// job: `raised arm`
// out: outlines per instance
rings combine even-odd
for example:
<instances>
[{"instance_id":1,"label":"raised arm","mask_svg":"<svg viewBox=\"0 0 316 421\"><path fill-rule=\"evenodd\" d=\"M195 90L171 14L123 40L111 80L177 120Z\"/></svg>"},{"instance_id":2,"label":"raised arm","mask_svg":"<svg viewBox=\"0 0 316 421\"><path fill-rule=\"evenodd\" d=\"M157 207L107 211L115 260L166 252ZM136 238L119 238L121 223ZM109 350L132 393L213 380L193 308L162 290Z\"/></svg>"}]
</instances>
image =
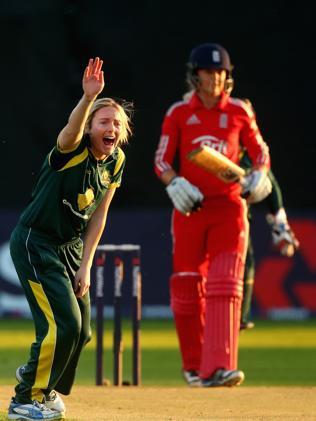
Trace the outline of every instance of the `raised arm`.
<instances>
[{"instance_id":1,"label":"raised arm","mask_svg":"<svg viewBox=\"0 0 316 421\"><path fill-rule=\"evenodd\" d=\"M102 70L103 61L97 57L94 59L90 59L88 64L85 69L82 82L83 92L84 92L82 97L70 115L67 125L61 130L57 140L58 146L62 151L70 151L76 148L82 138L86 121L91 107L98 95L104 89L104 75Z\"/></svg>"}]
</instances>

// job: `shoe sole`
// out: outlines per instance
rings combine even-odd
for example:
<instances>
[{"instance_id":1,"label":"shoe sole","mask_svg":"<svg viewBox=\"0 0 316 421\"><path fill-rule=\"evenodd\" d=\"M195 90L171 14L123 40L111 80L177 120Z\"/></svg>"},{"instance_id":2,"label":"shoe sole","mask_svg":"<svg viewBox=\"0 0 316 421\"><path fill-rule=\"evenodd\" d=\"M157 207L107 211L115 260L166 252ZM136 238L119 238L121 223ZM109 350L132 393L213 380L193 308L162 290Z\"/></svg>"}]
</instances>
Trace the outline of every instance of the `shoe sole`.
<instances>
[{"instance_id":1,"label":"shoe sole","mask_svg":"<svg viewBox=\"0 0 316 421\"><path fill-rule=\"evenodd\" d=\"M205 383L203 384L202 382L202 387L229 387L238 386L244 381L245 377L243 373L239 373L241 374L239 376L235 376L227 379L223 379L222 381L216 381L210 382L210 384Z\"/></svg>"},{"instance_id":2,"label":"shoe sole","mask_svg":"<svg viewBox=\"0 0 316 421\"><path fill-rule=\"evenodd\" d=\"M53 407L55 406L51 405L52 406L46 404L46 406L50 409L59 411L61 414L61 418L56 418L58 419L57 420L66 418L65 417L65 415L66 409L60 410ZM22 377L19 372L19 371L21 367L18 367L15 374L16 380L20 383L23 381ZM18 415L20 418L7 418L9 419L13 419L18 421L22 421L29 420L33 421L35 419L29 418L22 418L20 417L22 416ZM55 421L56 419L52 419L52 421ZM14 413L13 416L15 416Z\"/></svg>"},{"instance_id":3,"label":"shoe sole","mask_svg":"<svg viewBox=\"0 0 316 421\"><path fill-rule=\"evenodd\" d=\"M46 406L50 409L58 411L61 413L63 418L65 417L65 415L66 409L61 410L58 408L54 408L54 405L49 405L46 401ZM19 372L19 371L21 367L22 366L18 367L15 374L16 380L20 383L23 381L22 377ZM14 419L13 417L12 419Z\"/></svg>"},{"instance_id":4,"label":"shoe sole","mask_svg":"<svg viewBox=\"0 0 316 421\"><path fill-rule=\"evenodd\" d=\"M190 380L187 378L186 377L184 373L182 373L182 376L184 380L190 388L191 387L201 387L201 381L197 375L194 380Z\"/></svg>"},{"instance_id":5,"label":"shoe sole","mask_svg":"<svg viewBox=\"0 0 316 421\"><path fill-rule=\"evenodd\" d=\"M233 378L223 382L222 385L223 386L230 387L234 386L238 386L243 382L245 377L241 375L240 376Z\"/></svg>"},{"instance_id":6,"label":"shoe sole","mask_svg":"<svg viewBox=\"0 0 316 421\"><path fill-rule=\"evenodd\" d=\"M188 386L191 387L195 388L200 387L201 387L201 381L194 381L189 383L188 381Z\"/></svg>"}]
</instances>

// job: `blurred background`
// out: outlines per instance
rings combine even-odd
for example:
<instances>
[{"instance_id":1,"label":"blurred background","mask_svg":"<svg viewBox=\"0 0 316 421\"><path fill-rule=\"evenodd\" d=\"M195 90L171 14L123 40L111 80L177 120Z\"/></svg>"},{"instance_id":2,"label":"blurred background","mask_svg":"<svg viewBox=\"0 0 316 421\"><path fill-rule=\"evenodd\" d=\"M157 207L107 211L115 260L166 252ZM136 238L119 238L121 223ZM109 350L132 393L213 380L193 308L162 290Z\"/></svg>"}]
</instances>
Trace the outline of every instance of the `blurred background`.
<instances>
[{"instance_id":1,"label":"blurred background","mask_svg":"<svg viewBox=\"0 0 316 421\"><path fill-rule=\"evenodd\" d=\"M10 233L27 201L44 158L55 142L58 132L66 123L69 113L82 95L81 82L82 72L89 58L98 55L104 60L106 86L103 95L123 98L135 104L134 135L126 149L127 165L122 186L117 193L111 209L103 243L134 243L142 245L143 289L144 315L169 316L168 278L171 270L170 214L171 206L163 187L153 173L153 159L164 114L171 104L180 99L185 90L185 65L192 47L204 42L219 42L229 51L234 68L235 87L232 96L250 98L256 110L258 122L264 138L270 147L273 170L282 188L285 206L292 226L302 246L293 259L282 258L271 248L271 235L265 220L265 206L258 204L254 210L252 233L257 263L254 316L264 318L305 318L316 314L316 209L314 160L316 152L313 119L315 49L312 40L314 14L306 2L291 6L285 1L206 2L197 0L192 3L146 0L111 2L92 0L2 0L0 4L0 51L2 64L0 68L1 92L0 110L1 122L0 144L1 174L0 217L0 315L28 315L28 310L9 256L8 245Z\"/></svg>"}]
</instances>

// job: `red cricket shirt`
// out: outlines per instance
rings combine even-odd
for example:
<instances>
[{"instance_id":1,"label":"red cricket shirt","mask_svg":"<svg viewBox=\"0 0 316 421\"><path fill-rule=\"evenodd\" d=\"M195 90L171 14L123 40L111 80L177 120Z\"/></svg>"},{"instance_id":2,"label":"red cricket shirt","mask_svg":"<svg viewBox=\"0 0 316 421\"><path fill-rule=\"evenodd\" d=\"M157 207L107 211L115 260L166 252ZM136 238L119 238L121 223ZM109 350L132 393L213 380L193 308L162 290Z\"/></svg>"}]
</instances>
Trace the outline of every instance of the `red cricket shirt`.
<instances>
[{"instance_id":1,"label":"red cricket shirt","mask_svg":"<svg viewBox=\"0 0 316 421\"><path fill-rule=\"evenodd\" d=\"M234 196L241 193L239 183L226 184L215 176L198 167L187 159L187 154L193 150L205 144L217 150L234 162L238 164L240 147L245 147L254 165L261 165L270 166L269 150L260 133L253 111L244 101L231 97L224 93L217 105L213 108L207 110L195 92L189 99L178 102L171 106L167 112L163 121L161 137L155 156L155 171L158 176L173 166L176 154L179 153L179 166L178 173L200 189L205 197L212 197L222 195Z\"/></svg>"}]
</instances>

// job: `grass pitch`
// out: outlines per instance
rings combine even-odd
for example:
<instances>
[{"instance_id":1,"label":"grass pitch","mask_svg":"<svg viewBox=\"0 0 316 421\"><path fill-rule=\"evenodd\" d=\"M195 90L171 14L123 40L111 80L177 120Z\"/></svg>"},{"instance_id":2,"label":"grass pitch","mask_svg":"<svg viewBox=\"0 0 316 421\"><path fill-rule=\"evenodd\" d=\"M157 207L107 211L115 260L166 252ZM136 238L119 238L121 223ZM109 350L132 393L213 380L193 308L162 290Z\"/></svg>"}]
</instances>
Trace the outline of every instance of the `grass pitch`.
<instances>
[{"instance_id":1,"label":"grass pitch","mask_svg":"<svg viewBox=\"0 0 316 421\"><path fill-rule=\"evenodd\" d=\"M172 387L107 387L85 386L75 386L70 396L63 397L67 410L67 421L198 421L217 421L221 420L232 421L291 421L296 420L311 421L316 419L316 403L315 399L316 387L265 387L247 386L238 388L219 388L215 389ZM2 401L7 404L10 395L9 387L1 388L0 409Z\"/></svg>"},{"instance_id":2,"label":"grass pitch","mask_svg":"<svg viewBox=\"0 0 316 421\"><path fill-rule=\"evenodd\" d=\"M240 337L239 368L245 372L246 376L245 385L250 386L264 385L269 386L316 386L316 320L311 320L296 322L286 322L264 321L257 320L254 330L242 332ZM141 335L142 361L142 385L147 386L168 386L185 387L181 375L181 366L177 338L172 320L143 320ZM17 367L27 361L30 345L34 340L34 335L32 322L28 320L0 320L0 385L15 383L14 373ZM83 351L78 369L76 384L87 385L95 385L95 334L92 340ZM131 327L129 321L124 321L123 328L124 356L123 354L124 380L131 381ZM112 381L112 364L113 360L112 345L112 321L105 322L104 357L105 377Z\"/></svg>"},{"instance_id":3,"label":"grass pitch","mask_svg":"<svg viewBox=\"0 0 316 421\"><path fill-rule=\"evenodd\" d=\"M142 350L142 387L94 387L95 381L95 335L84 351L79 364L76 384L71 395L64 398L67 408L67 421L112 420L146 420L173 421L196 420L230 420L316 420L316 402L314 398L316 390L316 319L302 322L277 322L257 320L254 330L242 332L240 337L239 368L245 371L246 382L240 388L198 389L190 389L184 383L181 377L181 365L176 334L172 320L143 320L141 338ZM6 410L16 382L14 376L16 368L27 361L30 345L34 339L33 325L31 321L23 320L0 320L0 421L6 420ZM105 377L112 381L112 321L105 321L104 355ZM124 321L123 330L124 352L124 380L131 380L131 331L129 321Z\"/></svg>"}]
</instances>

